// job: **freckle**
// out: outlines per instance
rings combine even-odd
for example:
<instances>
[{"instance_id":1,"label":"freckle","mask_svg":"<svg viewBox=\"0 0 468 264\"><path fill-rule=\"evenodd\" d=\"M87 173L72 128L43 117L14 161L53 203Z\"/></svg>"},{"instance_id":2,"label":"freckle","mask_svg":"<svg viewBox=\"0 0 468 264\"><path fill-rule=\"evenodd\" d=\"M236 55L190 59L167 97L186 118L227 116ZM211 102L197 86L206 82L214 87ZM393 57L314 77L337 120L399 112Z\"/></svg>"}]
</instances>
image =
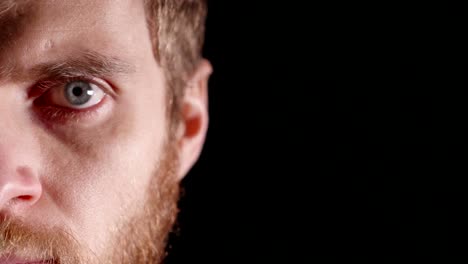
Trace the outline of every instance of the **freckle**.
<instances>
[{"instance_id":1,"label":"freckle","mask_svg":"<svg viewBox=\"0 0 468 264\"><path fill-rule=\"evenodd\" d=\"M47 49L45 50L53 48L54 44L52 40L48 40L44 42L44 49Z\"/></svg>"}]
</instances>

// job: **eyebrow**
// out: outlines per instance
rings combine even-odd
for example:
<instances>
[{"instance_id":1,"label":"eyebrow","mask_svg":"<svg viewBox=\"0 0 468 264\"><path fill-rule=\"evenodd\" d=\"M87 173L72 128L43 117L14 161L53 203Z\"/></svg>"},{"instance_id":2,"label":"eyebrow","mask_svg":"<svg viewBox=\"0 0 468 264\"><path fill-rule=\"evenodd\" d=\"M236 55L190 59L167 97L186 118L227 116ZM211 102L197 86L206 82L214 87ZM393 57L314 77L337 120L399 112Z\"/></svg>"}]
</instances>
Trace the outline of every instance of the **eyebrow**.
<instances>
[{"instance_id":1,"label":"eyebrow","mask_svg":"<svg viewBox=\"0 0 468 264\"><path fill-rule=\"evenodd\" d=\"M57 61L49 63L45 63L34 66L28 74L32 74L38 78L58 78L89 77L102 77L135 73L135 66L119 58L105 55L94 51L86 51L84 52L80 52L78 56L70 57L62 61Z\"/></svg>"}]
</instances>

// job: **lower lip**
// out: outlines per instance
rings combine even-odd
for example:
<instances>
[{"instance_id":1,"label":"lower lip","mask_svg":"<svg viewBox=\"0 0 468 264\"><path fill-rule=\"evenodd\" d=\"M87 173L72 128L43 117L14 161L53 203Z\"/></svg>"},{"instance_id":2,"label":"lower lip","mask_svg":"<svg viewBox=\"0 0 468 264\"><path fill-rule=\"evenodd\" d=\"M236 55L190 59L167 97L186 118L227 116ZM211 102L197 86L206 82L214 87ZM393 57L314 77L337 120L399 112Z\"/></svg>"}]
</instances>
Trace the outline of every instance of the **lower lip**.
<instances>
[{"instance_id":1,"label":"lower lip","mask_svg":"<svg viewBox=\"0 0 468 264\"><path fill-rule=\"evenodd\" d=\"M0 264L49 264L54 263L51 261L26 261L18 259L12 258L1 258L0 260Z\"/></svg>"}]
</instances>

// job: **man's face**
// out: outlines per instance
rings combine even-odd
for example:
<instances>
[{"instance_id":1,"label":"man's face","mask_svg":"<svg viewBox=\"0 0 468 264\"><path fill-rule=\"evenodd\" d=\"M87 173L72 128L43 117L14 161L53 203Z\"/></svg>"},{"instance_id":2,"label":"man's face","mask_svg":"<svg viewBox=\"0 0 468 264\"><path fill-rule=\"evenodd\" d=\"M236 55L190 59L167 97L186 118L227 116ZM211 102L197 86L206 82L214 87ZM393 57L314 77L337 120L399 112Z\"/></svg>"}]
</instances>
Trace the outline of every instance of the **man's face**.
<instances>
[{"instance_id":1,"label":"man's face","mask_svg":"<svg viewBox=\"0 0 468 264\"><path fill-rule=\"evenodd\" d=\"M0 263L30 263L34 261L55 259L53 263L145 263L161 258L164 248L163 240L175 218L178 182L186 170L180 170L180 150L168 134L168 128L165 79L153 55L142 1L122 0L79 0L67 1L41 0L24 2L24 6L19 6L1 14L0 25Z\"/></svg>"}]
</instances>

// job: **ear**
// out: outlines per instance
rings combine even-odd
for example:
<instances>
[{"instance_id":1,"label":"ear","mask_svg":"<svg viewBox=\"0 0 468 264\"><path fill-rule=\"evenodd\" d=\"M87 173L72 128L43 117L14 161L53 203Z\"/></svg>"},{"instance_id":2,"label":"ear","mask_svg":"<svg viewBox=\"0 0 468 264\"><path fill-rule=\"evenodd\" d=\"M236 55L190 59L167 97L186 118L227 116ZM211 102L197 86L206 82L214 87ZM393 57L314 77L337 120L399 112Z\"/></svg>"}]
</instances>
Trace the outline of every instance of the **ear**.
<instances>
[{"instance_id":1,"label":"ear","mask_svg":"<svg viewBox=\"0 0 468 264\"><path fill-rule=\"evenodd\" d=\"M190 80L182 103L182 120L179 132L178 143L179 151L180 165L178 174L180 180L184 177L192 167L198 159L204 144L208 126L208 80L212 72L212 65L206 60L202 60L199 64L194 74Z\"/></svg>"}]
</instances>

